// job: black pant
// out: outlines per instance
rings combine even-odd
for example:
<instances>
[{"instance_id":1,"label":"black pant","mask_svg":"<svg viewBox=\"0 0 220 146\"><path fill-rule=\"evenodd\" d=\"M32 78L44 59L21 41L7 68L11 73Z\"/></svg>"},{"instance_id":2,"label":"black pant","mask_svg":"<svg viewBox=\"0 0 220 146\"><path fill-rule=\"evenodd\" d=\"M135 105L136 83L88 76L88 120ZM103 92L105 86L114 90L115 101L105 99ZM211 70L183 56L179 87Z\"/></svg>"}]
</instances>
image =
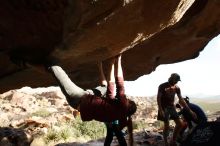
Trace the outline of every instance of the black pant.
<instances>
[{"instance_id":1,"label":"black pant","mask_svg":"<svg viewBox=\"0 0 220 146\"><path fill-rule=\"evenodd\" d=\"M127 146L127 144L122 131L120 130L118 125L116 124L108 124L110 123L106 124L107 129L107 133L106 138L104 144L104 146L110 146L113 139L114 133L117 138L120 146Z\"/></svg>"}]
</instances>

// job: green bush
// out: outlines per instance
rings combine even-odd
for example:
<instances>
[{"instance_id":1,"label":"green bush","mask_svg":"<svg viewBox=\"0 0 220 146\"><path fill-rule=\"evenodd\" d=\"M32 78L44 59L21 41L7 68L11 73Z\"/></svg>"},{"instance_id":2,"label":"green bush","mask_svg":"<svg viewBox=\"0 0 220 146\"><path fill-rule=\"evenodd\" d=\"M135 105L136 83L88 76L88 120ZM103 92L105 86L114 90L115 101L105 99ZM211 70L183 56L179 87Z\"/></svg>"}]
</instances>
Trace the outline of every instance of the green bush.
<instances>
[{"instance_id":1,"label":"green bush","mask_svg":"<svg viewBox=\"0 0 220 146\"><path fill-rule=\"evenodd\" d=\"M92 139L97 139L105 136L106 132L106 128L104 124L104 123L96 121L83 122L78 116L75 121L72 122L72 126L78 131L79 131L80 135L85 136L87 136L91 138Z\"/></svg>"},{"instance_id":2,"label":"green bush","mask_svg":"<svg viewBox=\"0 0 220 146\"><path fill-rule=\"evenodd\" d=\"M52 129L49 129L49 130L45 137L44 138L45 143L47 144L51 142L51 141L55 141L55 142L60 140L60 137L56 130Z\"/></svg>"},{"instance_id":3,"label":"green bush","mask_svg":"<svg viewBox=\"0 0 220 146\"><path fill-rule=\"evenodd\" d=\"M52 114L50 112L45 109L40 109L37 111L32 113L32 116L44 117L48 117Z\"/></svg>"},{"instance_id":4,"label":"green bush","mask_svg":"<svg viewBox=\"0 0 220 146\"><path fill-rule=\"evenodd\" d=\"M82 138L90 140L93 139L98 139L106 136L106 128L104 124L104 123L96 121L84 122L78 117L77 117L74 121L62 123L60 122L53 126L59 127L59 130L54 130L56 129L52 127L44 137L44 140L47 144L52 141L53 142L57 142L61 140L66 141L73 139Z\"/></svg>"},{"instance_id":5,"label":"green bush","mask_svg":"<svg viewBox=\"0 0 220 146\"><path fill-rule=\"evenodd\" d=\"M62 140L66 141L71 137L73 133L72 134L71 128L65 127L67 128L62 129L59 134L60 139L64 139Z\"/></svg>"},{"instance_id":6,"label":"green bush","mask_svg":"<svg viewBox=\"0 0 220 146\"><path fill-rule=\"evenodd\" d=\"M138 130L141 130L145 128L146 126L147 128L147 126L146 122L140 120L138 121L133 121L133 129L136 130L134 129Z\"/></svg>"}]
</instances>

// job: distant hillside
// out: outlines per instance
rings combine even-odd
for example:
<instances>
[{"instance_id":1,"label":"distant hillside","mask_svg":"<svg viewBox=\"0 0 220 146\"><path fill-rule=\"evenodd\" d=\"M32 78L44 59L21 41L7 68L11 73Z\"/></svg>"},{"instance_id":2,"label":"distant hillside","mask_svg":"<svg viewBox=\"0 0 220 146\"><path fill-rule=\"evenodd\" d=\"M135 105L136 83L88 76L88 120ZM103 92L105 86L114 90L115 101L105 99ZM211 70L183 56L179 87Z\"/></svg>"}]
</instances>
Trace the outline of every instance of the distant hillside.
<instances>
[{"instance_id":1,"label":"distant hillside","mask_svg":"<svg viewBox=\"0 0 220 146\"><path fill-rule=\"evenodd\" d=\"M190 100L194 102L206 101L207 102L220 102L220 95L216 95L214 96L206 96L201 98L199 97L190 97Z\"/></svg>"},{"instance_id":2,"label":"distant hillside","mask_svg":"<svg viewBox=\"0 0 220 146\"><path fill-rule=\"evenodd\" d=\"M190 97L192 99L201 100L199 99L206 100L213 100L220 101L220 95L213 95L215 96L211 95L190 95L192 96L187 96Z\"/></svg>"},{"instance_id":3,"label":"distant hillside","mask_svg":"<svg viewBox=\"0 0 220 146\"><path fill-rule=\"evenodd\" d=\"M212 96L200 98L190 98L190 101L197 104L201 106L207 114L215 113L216 112L220 111L220 95L215 95L217 96Z\"/></svg>"}]
</instances>

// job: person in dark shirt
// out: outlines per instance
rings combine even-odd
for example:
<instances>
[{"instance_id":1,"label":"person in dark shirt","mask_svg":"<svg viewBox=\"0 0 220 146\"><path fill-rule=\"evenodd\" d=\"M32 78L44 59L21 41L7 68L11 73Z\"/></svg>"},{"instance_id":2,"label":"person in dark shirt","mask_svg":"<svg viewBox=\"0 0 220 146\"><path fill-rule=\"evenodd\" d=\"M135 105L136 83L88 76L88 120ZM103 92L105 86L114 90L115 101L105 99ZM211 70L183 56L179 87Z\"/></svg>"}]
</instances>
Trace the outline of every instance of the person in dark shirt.
<instances>
[{"instance_id":1,"label":"person in dark shirt","mask_svg":"<svg viewBox=\"0 0 220 146\"><path fill-rule=\"evenodd\" d=\"M202 123L207 122L207 117L205 113L200 106L193 103L189 102L189 97L184 98L185 101L188 105L191 110L196 114L197 118L195 120L189 112L188 109L184 108L184 107L180 110L179 115L182 115L184 119L187 123L187 125L189 128L190 130L192 127L192 122L193 122L198 125L198 124ZM181 108L180 104L179 107Z\"/></svg>"},{"instance_id":2,"label":"person in dark shirt","mask_svg":"<svg viewBox=\"0 0 220 146\"><path fill-rule=\"evenodd\" d=\"M135 113L137 108L135 102L126 98L124 87L124 82L123 73L121 65L121 55L117 56L118 57L111 58L110 62L109 81L108 79L106 98L102 98L101 96L97 96L94 92L94 90L85 90L79 87L74 83L70 79L63 69L60 66L54 65L49 66L49 69L57 81L61 89L64 94L69 105L80 112L81 117L82 121L87 121L96 120L102 122L112 122L118 120L120 121L120 126L128 125L129 124L128 128L132 126L131 116ZM113 94L116 85L116 95ZM133 143L133 141L130 137L130 143ZM131 134L132 136L132 130L130 130Z\"/></svg>"},{"instance_id":3,"label":"person in dark shirt","mask_svg":"<svg viewBox=\"0 0 220 146\"><path fill-rule=\"evenodd\" d=\"M169 122L171 119L174 120L175 124L176 124L174 129L173 136L173 137L170 143L173 146L177 145L176 144L177 137L179 136L181 131L184 126L184 124L180 117L179 116L175 108L174 102L176 94L179 99L179 101L182 106L187 108L189 110L193 117L195 117L195 113L191 110L183 99L180 88L176 85L179 80L180 82L180 76L176 73L172 73L167 82L160 84L158 88L157 98L158 108L158 115L157 119L163 121L164 123L163 135L165 144L165 146L168 146L169 144L167 139L169 132L168 134L169 128Z\"/></svg>"}]
</instances>

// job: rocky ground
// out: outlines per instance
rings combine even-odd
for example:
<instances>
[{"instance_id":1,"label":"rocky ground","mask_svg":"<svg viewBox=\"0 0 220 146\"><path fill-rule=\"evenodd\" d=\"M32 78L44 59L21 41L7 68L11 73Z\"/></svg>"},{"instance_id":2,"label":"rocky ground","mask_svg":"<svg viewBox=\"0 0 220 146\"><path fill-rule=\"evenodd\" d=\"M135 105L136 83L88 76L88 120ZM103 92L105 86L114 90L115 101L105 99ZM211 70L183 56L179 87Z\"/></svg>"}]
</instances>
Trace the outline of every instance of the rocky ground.
<instances>
[{"instance_id":1,"label":"rocky ground","mask_svg":"<svg viewBox=\"0 0 220 146\"><path fill-rule=\"evenodd\" d=\"M79 113L67 104L65 98L58 88L51 88L46 90L40 89L34 90L30 88L25 88L18 90L12 90L0 95L0 113L1 117L0 122L1 127L0 130L0 146L42 146L47 145L38 139L39 135L47 134L49 129L55 126L57 122L63 123L67 121L74 121L76 117ZM142 127L134 130L134 141L136 146L163 146L163 141L161 133L161 127L160 123L156 120L157 110L156 102L155 98L131 97L137 104L138 108L136 113L133 117L133 121L140 121L146 124ZM97 140L88 140L76 139L69 141L61 142L59 141L49 145L62 146L102 146L103 144L104 138L101 138ZM114 139L112 146L118 146L117 141L118 140ZM219 114L215 114L211 119L215 119Z\"/></svg>"}]
</instances>

